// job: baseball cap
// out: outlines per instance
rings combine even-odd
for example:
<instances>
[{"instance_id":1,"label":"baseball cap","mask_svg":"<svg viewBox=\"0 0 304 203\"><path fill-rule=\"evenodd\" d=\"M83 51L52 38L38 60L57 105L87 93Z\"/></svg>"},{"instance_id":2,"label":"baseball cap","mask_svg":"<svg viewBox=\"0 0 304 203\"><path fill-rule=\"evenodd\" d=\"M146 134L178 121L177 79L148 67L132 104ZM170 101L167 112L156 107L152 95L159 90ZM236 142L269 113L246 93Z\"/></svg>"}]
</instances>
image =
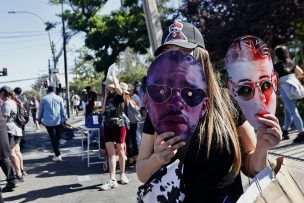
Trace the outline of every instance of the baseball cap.
<instances>
[{"instance_id":1,"label":"baseball cap","mask_svg":"<svg viewBox=\"0 0 304 203\"><path fill-rule=\"evenodd\" d=\"M195 49L193 48L200 47L205 48L204 40L202 35L200 31L193 25L189 23L185 22L180 22L176 21L172 24L171 24L162 37L162 45L156 49L155 53L154 54L155 56L159 55L165 46L166 45L174 45L190 49Z\"/></svg>"},{"instance_id":2,"label":"baseball cap","mask_svg":"<svg viewBox=\"0 0 304 203\"><path fill-rule=\"evenodd\" d=\"M0 92L1 93L5 95L5 96L9 96L12 95L13 92L11 88L6 86L2 86L4 87L1 87Z\"/></svg>"},{"instance_id":3,"label":"baseball cap","mask_svg":"<svg viewBox=\"0 0 304 203\"><path fill-rule=\"evenodd\" d=\"M123 82L122 83L121 81L120 86L124 93L129 94L128 88L128 84Z\"/></svg>"}]
</instances>

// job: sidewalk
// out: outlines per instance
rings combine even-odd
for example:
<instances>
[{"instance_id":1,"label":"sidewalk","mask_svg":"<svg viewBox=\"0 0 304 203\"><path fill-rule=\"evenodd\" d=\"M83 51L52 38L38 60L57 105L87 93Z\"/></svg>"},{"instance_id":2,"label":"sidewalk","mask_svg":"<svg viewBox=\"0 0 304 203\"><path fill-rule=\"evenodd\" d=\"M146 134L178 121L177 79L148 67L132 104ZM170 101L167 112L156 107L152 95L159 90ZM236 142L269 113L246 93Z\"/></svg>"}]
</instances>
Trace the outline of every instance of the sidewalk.
<instances>
[{"instance_id":1,"label":"sidewalk","mask_svg":"<svg viewBox=\"0 0 304 203\"><path fill-rule=\"evenodd\" d=\"M87 166L86 160L81 161L81 131L76 132L74 139L68 141L66 145L61 148L63 158L63 162L52 162L51 144L47 132L43 127L41 132L35 132L33 123L31 121L26 127L26 146L23 150L25 168L29 175L26 177L26 181L18 184L18 187L12 192L3 194L5 202L18 203L30 202L41 203L48 203L52 202L59 203L93 203L97 202L122 203L132 203L136 202L136 194L138 186L141 184L138 180L134 169L125 171L131 182L127 185L119 185L119 187L108 191L101 191L97 188L109 178L108 173L103 171L101 164ZM281 144L269 152L269 157L272 159L278 156L286 156L286 164L304 192L304 144L295 144L291 141L296 137L296 132L292 132L290 140L282 141ZM77 127L84 124L84 116L70 118L67 123L75 127ZM2 172L0 172L1 176L1 186L3 187L6 183ZM243 180L244 186L248 182L248 178L244 177ZM119 171L117 171L117 179L119 179Z\"/></svg>"},{"instance_id":2,"label":"sidewalk","mask_svg":"<svg viewBox=\"0 0 304 203\"><path fill-rule=\"evenodd\" d=\"M134 169L125 171L131 183L125 185L119 185L119 187L108 191L101 191L97 188L110 177L107 172L102 171L101 164L92 165L88 168L86 160L81 161L81 134L76 134L74 139L68 141L61 149L63 160L62 162L56 162L52 161L53 155L51 151L51 144L47 133L44 128L39 132L34 132L34 127L31 120L26 129L26 147L21 151L23 152L25 168L29 175L25 177L25 182L19 183L13 192L3 193L4 201L16 203L25 202L48 203L52 202L61 203L81 203L107 202L118 203L122 202L127 203L136 202L136 193L137 189L140 184L138 180ZM79 125L83 118L72 118L66 123ZM1 171L1 186L3 187L6 183L3 179L3 174ZM119 171L117 171L117 179L119 179Z\"/></svg>"}]
</instances>

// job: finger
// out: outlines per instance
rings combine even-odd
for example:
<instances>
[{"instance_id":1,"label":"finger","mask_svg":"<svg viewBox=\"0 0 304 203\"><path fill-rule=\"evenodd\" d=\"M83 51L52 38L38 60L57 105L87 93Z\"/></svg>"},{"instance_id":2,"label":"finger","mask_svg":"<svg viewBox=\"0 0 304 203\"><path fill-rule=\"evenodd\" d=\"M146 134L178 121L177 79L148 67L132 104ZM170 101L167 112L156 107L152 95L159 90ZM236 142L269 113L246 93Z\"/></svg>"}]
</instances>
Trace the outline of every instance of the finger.
<instances>
[{"instance_id":1,"label":"finger","mask_svg":"<svg viewBox=\"0 0 304 203\"><path fill-rule=\"evenodd\" d=\"M169 141L164 141L158 146L158 150L161 151L163 151L176 145L181 142L182 138L181 136L177 136L175 137L174 137L168 140ZM173 148L176 149L178 148Z\"/></svg>"},{"instance_id":2,"label":"finger","mask_svg":"<svg viewBox=\"0 0 304 203\"><path fill-rule=\"evenodd\" d=\"M280 129L276 128L267 128L267 130L266 130L268 134L270 134L278 138L279 139L283 138L282 137L282 133Z\"/></svg>"},{"instance_id":3,"label":"finger","mask_svg":"<svg viewBox=\"0 0 304 203\"><path fill-rule=\"evenodd\" d=\"M155 139L155 144L160 145L164 140L169 138L173 136L174 136L174 132L167 132L163 133L157 136L156 141Z\"/></svg>"},{"instance_id":4,"label":"finger","mask_svg":"<svg viewBox=\"0 0 304 203\"><path fill-rule=\"evenodd\" d=\"M272 146L276 146L279 142L280 140L276 137L270 134L264 134L263 137L263 139L269 143L269 146L274 147Z\"/></svg>"},{"instance_id":5,"label":"finger","mask_svg":"<svg viewBox=\"0 0 304 203\"><path fill-rule=\"evenodd\" d=\"M268 115L270 115L269 113L266 118L266 114L265 117L258 117L258 120L260 123L270 127L279 127L279 122L277 118L272 117L268 117Z\"/></svg>"},{"instance_id":6,"label":"finger","mask_svg":"<svg viewBox=\"0 0 304 203\"><path fill-rule=\"evenodd\" d=\"M182 140L182 136L175 136L170 138L165 142L167 146L170 146L175 144L181 141Z\"/></svg>"}]
</instances>

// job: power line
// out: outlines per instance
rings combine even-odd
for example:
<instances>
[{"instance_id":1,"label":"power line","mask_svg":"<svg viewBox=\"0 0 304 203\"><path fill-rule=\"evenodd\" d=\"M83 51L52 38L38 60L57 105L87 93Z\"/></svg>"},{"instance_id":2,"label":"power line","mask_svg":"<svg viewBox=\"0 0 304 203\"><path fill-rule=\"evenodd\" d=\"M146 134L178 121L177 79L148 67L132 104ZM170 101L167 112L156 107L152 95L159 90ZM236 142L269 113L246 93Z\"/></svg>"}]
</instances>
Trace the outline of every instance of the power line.
<instances>
[{"instance_id":1,"label":"power line","mask_svg":"<svg viewBox=\"0 0 304 203\"><path fill-rule=\"evenodd\" d=\"M9 36L0 36L0 38L4 39L5 37L5 39L12 38L22 38L31 37L35 37L45 35L45 33L42 33L38 34L30 34L26 35L25 33L25 35L21 35Z\"/></svg>"},{"instance_id":2,"label":"power line","mask_svg":"<svg viewBox=\"0 0 304 203\"><path fill-rule=\"evenodd\" d=\"M39 78L37 77L33 78L29 78L16 80L6 81L0 81L0 84L9 83L19 82L31 80L36 80Z\"/></svg>"}]
</instances>

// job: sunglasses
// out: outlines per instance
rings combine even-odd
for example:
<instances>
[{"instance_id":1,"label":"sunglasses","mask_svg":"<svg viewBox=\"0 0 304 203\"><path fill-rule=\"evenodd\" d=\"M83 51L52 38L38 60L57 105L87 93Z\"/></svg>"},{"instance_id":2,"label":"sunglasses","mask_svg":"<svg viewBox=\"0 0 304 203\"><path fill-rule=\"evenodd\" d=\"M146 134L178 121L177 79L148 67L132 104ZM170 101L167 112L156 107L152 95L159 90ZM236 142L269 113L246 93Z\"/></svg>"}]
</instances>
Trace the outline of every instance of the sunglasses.
<instances>
[{"instance_id":1,"label":"sunglasses","mask_svg":"<svg viewBox=\"0 0 304 203\"><path fill-rule=\"evenodd\" d=\"M243 85L237 85L235 86L237 95L243 100L247 101L253 98L255 94L255 88L257 88L258 87L261 92L267 97L271 96L271 95L274 91L273 85L271 81L269 80L263 80L265 81L253 82L247 82Z\"/></svg>"},{"instance_id":2,"label":"sunglasses","mask_svg":"<svg viewBox=\"0 0 304 203\"><path fill-rule=\"evenodd\" d=\"M178 94L189 106L193 107L201 103L206 96L206 94L203 89L186 87L180 88L173 88L169 86L165 85L160 85L152 84L147 86L147 92L149 97L155 102L159 104L160 104L164 103L170 99L173 94L174 89Z\"/></svg>"}]
</instances>

